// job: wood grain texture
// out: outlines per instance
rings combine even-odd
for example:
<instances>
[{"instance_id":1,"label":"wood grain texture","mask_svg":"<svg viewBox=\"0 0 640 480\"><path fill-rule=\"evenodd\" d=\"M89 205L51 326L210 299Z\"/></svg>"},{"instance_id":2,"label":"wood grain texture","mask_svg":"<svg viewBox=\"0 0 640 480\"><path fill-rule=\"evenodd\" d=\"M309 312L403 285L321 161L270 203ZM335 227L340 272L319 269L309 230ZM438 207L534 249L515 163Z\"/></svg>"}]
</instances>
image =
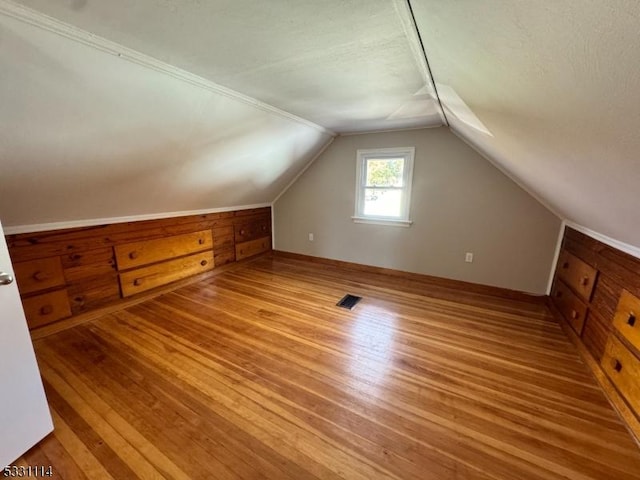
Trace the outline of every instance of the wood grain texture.
<instances>
[{"instance_id":1,"label":"wood grain texture","mask_svg":"<svg viewBox=\"0 0 640 480\"><path fill-rule=\"evenodd\" d=\"M262 257L224 273L36 341L35 347L57 430L23 457L22 461L52 464L61 478L372 479L521 479L640 479L640 452L559 326L544 305L432 288L395 278L356 272L278 256ZM364 297L352 312L337 308L334 303L347 292Z\"/></svg>"},{"instance_id":2,"label":"wood grain texture","mask_svg":"<svg viewBox=\"0 0 640 480\"><path fill-rule=\"evenodd\" d=\"M66 289L63 289L32 296L23 300L23 307L25 315L29 328L36 328L67 317L71 316L71 310Z\"/></svg>"},{"instance_id":3,"label":"wood grain texture","mask_svg":"<svg viewBox=\"0 0 640 480\"><path fill-rule=\"evenodd\" d=\"M248 223L242 223L234 225L234 231L235 243L239 243L257 239L263 237L269 236L271 232L271 219L265 216L264 218Z\"/></svg>"},{"instance_id":4,"label":"wood grain texture","mask_svg":"<svg viewBox=\"0 0 640 480\"><path fill-rule=\"evenodd\" d=\"M601 362L602 368L619 390L630 405L636 412L640 411L640 360L632 353L620 342L615 335L610 335Z\"/></svg>"},{"instance_id":5,"label":"wood grain texture","mask_svg":"<svg viewBox=\"0 0 640 480\"><path fill-rule=\"evenodd\" d=\"M19 289L21 295L36 292L63 285L65 284L65 280L60 257L50 257L52 258L41 259L17 263L13 264L14 272Z\"/></svg>"},{"instance_id":6,"label":"wood grain texture","mask_svg":"<svg viewBox=\"0 0 640 480\"><path fill-rule=\"evenodd\" d=\"M638 351L640 351L640 298L639 298L624 290L621 295L614 317L613 324L619 333ZM640 385L640 375L638 379Z\"/></svg>"},{"instance_id":7,"label":"wood grain texture","mask_svg":"<svg viewBox=\"0 0 640 480\"><path fill-rule=\"evenodd\" d=\"M59 255L70 255L104 247L112 247L120 244L211 229L232 226L238 223L247 223L260 220L266 216L270 216L270 207L253 209L143 221L74 228L44 232L7 235L7 241L13 262L17 262Z\"/></svg>"},{"instance_id":8,"label":"wood grain texture","mask_svg":"<svg viewBox=\"0 0 640 480\"><path fill-rule=\"evenodd\" d=\"M427 289L432 293L439 290L444 296L450 296L452 292L461 291L481 296L485 302L488 295L492 296L526 302L532 302L542 304L546 303L547 295L533 295L528 293L497 287L415 273L336 260L282 251L275 250L274 254L284 258L297 259L337 268L344 269L363 274L369 278L378 278L385 282L391 277L394 281L400 281L407 287L419 290Z\"/></svg>"},{"instance_id":9,"label":"wood grain texture","mask_svg":"<svg viewBox=\"0 0 640 480\"><path fill-rule=\"evenodd\" d=\"M157 239L147 240L119 245L114 247L116 262L118 270L124 270L187 255L205 250L211 250L213 246L212 234L210 229L202 231L179 235L169 236Z\"/></svg>"},{"instance_id":10,"label":"wood grain texture","mask_svg":"<svg viewBox=\"0 0 640 480\"><path fill-rule=\"evenodd\" d=\"M587 314L587 305L576 295L572 291L562 280L557 280L552 290L552 297L561 313L579 336L582 332Z\"/></svg>"},{"instance_id":11,"label":"wood grain texture","mask_svg":"<svg viewBox=\"0 0 640 480\"><path fill-rule=\"evenodd\" d=\"M589 301L591 297L597 276L597 270L579 258L565 250L562 250L558 262L558 276L584 300Z\"/></svg>"},{"instance_id":12,"label":"wood grain texture","mask_svg":"<svg viewBox=\"0 0 640 480\"><path fill-rule=\"evenodd\" d=\"M214 262L213 253L209 251L199 253L128 271L119 274L121 284L121 288L123 297L127 297L200 273L208 271L214 268Z\"/></svg>"},{"instance_id":13,"label":"wood grain texture","mask_svg":"<svg viewBox=\"0 0 640 480\"><path fill-rule=\"evenodd\" d=\"M605 348L608 337L611 331L611 327L609 323L601 318L597 312L592 310L588 312L582 334L582 341L595 360L600 361Z\"/></svg>"},{"instance_id":14,"label":"wood grain texture","mask_svg":"<svg viewBox=\"0 0 640 480\"><path fill-rule=\"evenodd\" d=\"M63 286L67 287L72 316L80 315L122 301L114 250L123 251L120 256L121 269L130 269L136 266L205 250L212 251L216 268L237 261L233 226L240 225L252 231L270 230L271 211L269 207L263 208L133 222L11 235L7 239L12 260L18 267L20 283L27 286L20 291L28 295ZM127 259L132 246L142 246L142 251L136 251L136 259ZM28 278L39 271L39 285ZM55 275L48 275L54 263L57 269ZM186 245L191 238L195 244Z\"/></svg>"},{"instance_id":15,"label":"wood grain texture","mask_svg":"<svg viewBox=\"0 0 640 480\"><path fill-rule=\"evenodd\" d=\"M254 240L246 241L241 243L237 243L235 249L235 256L236 260L241 260L267 251L271 249L271 237L263 237Z\"/></svg>"}]
</instances>

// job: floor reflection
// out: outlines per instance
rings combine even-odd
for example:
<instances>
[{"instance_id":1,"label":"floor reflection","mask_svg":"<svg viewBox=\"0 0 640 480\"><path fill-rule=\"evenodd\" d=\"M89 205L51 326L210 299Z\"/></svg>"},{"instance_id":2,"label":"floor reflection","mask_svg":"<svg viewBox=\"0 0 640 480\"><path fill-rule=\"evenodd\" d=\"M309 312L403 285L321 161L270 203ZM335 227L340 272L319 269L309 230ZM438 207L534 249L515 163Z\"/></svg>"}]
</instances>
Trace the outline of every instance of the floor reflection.
<instances>
[{"instance_id":1,"label":"floor reflection","mask_svg":"<svg viewBox=\"0 0 640 480\"><path fill-rule=\"evenodd\" d=\"M381 310L360 306L360 310L355 312L357 316L352 320L351 333L351 360L349 370L354 382L359 390L369 395L377 395L386 382L386 378L393 363L393 357L397 319L391 313Z\"/></svg>"}]
</instances>

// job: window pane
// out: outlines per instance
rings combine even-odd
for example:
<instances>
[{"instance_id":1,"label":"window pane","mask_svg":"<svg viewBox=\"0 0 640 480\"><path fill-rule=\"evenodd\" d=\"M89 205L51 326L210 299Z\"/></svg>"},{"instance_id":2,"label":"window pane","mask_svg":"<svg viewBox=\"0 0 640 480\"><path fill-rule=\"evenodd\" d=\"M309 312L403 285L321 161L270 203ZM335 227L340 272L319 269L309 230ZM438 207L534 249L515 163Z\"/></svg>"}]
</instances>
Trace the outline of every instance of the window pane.
<instances>
[{"instance_id":1,"label":"window pane","mask_svg":"<svg viewBox=\"0 0 640 480\"><path fill-rule=\"evenodd\" d=\"M401 215L402 190L390 189L365 189L364 215L388 217L400 217Z\"/></svg>"},{"instance_id":2,"label":"window pane","mask_svg":"<svg viewBox=\"0 0 640 480\"><path fill-rule=\"evenodd\" d=\"M386 186L403 187L403 178L404 158L391 158L389 159L367 159L366 164L366 186Z\"/></svg>"}]
</instances>

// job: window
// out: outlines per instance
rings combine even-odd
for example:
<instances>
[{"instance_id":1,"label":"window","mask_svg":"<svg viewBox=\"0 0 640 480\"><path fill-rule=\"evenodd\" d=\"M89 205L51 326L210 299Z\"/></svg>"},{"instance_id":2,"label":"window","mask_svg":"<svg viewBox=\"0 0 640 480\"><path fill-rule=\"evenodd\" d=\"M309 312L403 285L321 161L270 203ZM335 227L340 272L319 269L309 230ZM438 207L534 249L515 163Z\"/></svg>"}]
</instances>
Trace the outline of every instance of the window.
<instances>
[{"instance_id":1,"label":"window","mask_svg":"<svg viewBox=\"0 0 640 480\"><path fill-rule=\"evenodd\" d=\"M415 147L411 147L357 150L357 177L355 210L354 221L358 223L369 223L408 226L412 223L409 218L412 176Z\"/></svg>"}]
</instances>

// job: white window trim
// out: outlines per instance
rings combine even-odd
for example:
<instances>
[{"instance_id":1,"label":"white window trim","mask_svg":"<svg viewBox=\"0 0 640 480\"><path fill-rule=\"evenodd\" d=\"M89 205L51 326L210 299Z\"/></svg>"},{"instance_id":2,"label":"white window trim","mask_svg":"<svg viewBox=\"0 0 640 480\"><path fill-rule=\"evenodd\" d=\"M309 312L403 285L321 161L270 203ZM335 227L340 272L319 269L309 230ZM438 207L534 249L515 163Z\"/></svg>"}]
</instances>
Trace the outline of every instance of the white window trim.
<instances>
[{"instance_id":1,"label":"white window trim","mask_svg":"<svg viewBox=\"0 0 640 480\"><path fill-rule=\"evenodd\" d=\"M357 151L356 176L355 201L355 212L352 218L355 223L365 223L379 225L384 225L408 227L413 223L410 219L410 209L413 169L415 151L415 147L399 147L395 148L359 149ZM379 158L390 157L403 157L405 161L403 172L403 202L401 208L402 215L398 217L376 216L364 215L365 182L364 173L366 160L372 157Z\"/></svg>"}]
</instances>

